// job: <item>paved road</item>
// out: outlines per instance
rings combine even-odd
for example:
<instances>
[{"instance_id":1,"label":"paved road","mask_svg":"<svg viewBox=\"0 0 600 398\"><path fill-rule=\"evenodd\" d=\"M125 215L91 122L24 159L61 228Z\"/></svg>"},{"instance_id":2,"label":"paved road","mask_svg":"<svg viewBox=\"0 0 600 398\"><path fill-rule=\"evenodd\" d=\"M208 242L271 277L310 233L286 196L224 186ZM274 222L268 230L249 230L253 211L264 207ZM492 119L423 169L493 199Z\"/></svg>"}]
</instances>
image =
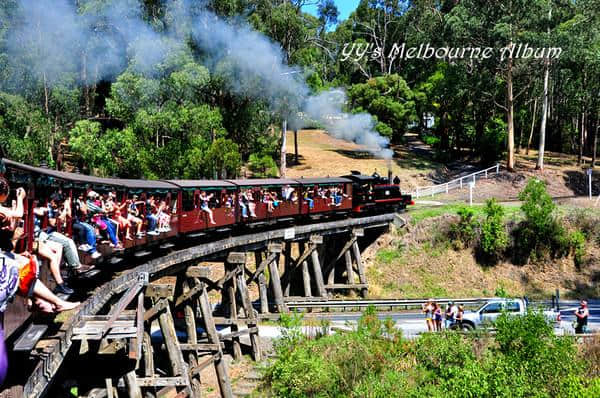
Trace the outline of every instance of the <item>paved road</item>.
<instances>
[{"instance_id":1,"label":"paved road","mask_svg":"<svg viewBox=\"0 0 600 398\"><path fill-rule=\"evenodd\" d=\"M410 337L414 337L420 333L427 331L424 314L416 312L391 312L378 315L382 320L391 317L395 322L397 327L402 330L405 336ZM561 314L561 322L556 331L559 334L574 334L572 323L576 317L572 314L578 306L577 301L561 302L560 310ZM325 317L330 320L333 328L348 329L352 327L360 317L360 313L356 312L350 312L346 313L330 314ZM600 331L600 300L594 300L589 302L590 315L589 326L592 331ZM277 337L279 334L278 327L272 326L260 326L260 332L261 336L270 337ZM313 334L319 332L319 327L306 327L304 331L308 334ZM315 313L314 318L319 319L319 316Z\"/></svg>"}]
</instances>

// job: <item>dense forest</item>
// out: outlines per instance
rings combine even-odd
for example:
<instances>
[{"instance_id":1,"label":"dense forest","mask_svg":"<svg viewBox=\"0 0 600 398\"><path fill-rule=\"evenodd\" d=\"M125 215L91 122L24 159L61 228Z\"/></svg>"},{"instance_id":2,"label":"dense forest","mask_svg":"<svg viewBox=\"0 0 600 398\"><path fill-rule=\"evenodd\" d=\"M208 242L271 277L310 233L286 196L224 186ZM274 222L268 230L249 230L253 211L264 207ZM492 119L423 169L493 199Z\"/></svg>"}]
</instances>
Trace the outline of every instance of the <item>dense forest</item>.
<instances>
[{"instance_id":1,"label":"dense forest","mask_svg":"<svg viewBox=\"0 0 600 398\"><path fill-rule=\"evenodd\" d=\"M347 20L340 20L334 0L59 0L49 3L33 0L3 0L0 5L0 146L6 158L108 176L159 178L236 176L245 164L257 174L277 174L282 121L291 128L324 127L333 135L367 145L376 156L391 156L387 143L401 143L405 131L416 130L437 149L441 160L472 155L484 163L503 158L509 169L514 168L515 152L539 149L538 168L543 168L543 150L557 151L596 158L600 105L600 0L363 0ZM446 49L431 56L409 57L406 48ZM492 48L491 57L464 55L464 48ZM318 3L318 17L304 12L306 3ZM553 53L521 51L525 45L532 49L561 49Z\"/></svg>"}]
</instances>

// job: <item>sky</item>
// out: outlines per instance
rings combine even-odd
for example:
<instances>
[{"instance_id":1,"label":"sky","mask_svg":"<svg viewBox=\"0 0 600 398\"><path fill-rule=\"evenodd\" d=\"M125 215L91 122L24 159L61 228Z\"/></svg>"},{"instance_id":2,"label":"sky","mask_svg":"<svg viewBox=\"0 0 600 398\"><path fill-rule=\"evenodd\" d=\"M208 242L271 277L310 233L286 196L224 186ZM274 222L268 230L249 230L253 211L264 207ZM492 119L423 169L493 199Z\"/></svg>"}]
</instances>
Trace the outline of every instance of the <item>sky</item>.
<instances>
[{"instance_id":1,"label":"sky","mask_svg":"<svg viewBox=\"0 0 600 398\"><path fill-rule=\"evenodd\" d=\"M335 0L338 10L340 14L338 18L340 21L348 18L351 13L356 9L360 1L361 0ZM303 10L314 15L317 15L317 4L313 5L307 5L303 7Z\"/></svg>"}]
</instances>

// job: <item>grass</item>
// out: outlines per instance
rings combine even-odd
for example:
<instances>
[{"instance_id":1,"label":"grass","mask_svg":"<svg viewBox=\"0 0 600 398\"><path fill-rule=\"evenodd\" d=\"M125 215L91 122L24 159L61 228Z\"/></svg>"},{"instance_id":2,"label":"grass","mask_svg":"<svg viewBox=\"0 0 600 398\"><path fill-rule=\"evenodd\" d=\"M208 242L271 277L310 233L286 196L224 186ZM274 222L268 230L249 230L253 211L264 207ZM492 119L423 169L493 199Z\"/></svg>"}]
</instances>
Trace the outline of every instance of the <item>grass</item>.
<instances>
[{"instance_id":1,"label":"grass","mask_svg":"<svg viewBox=\"0 0 600 398\"><path fill-rule=\"evenodd\" d=\"M447 204L445 205L432 207L423 205L417 205L411 208L409 212L411 222L414 226L426 219L437 217L444 215L457 215L460 209L467 206L463 204ZM505 220L516 220L520 219L522 215L519 206L503 205L505 213ZM483 204L475 204L471 207L475 213L475 217L482 218L485 216Z\"/></svg>"},{"instance_id":2,"label":"grass","mask_svg":"<svg viewBox=\"0 0 600 398\"><path fill-rule=\"evenodd\" d=\"M385 264L390 264L396 260L398 260L402 258L402 253L401 249L382 249L377 253L376 257L378 262Z\"/></svg>"}]
</instances>

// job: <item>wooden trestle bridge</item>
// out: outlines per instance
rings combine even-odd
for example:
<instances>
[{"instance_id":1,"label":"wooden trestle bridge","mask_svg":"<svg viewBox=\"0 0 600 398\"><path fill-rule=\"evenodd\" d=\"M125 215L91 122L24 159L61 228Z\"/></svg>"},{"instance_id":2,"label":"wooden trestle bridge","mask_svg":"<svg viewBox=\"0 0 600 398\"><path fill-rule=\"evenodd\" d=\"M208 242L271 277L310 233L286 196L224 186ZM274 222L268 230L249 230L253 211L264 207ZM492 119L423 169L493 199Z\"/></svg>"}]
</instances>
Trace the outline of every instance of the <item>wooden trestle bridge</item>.
<instances>
[{"instance_id":1,"label":"wooden trestle bridge","mask_svg":"<svg viewBox=\"0 0 600 398\"><path fill-rule=\"evenodd\" d=\"M368 282L360 252L389 227L396 214L386 214L363 218L351 218L228 237L179 249L152 259L115 277L97 288L70 319L63 323L58 332L39 341L30 354L30 361L36 361L32 372L22 383L22 397L46 397L64 362L79 361L89 368L86 393L82 397L115 397L116 386L126 390L130 397L200 397L200 371L209 366L214 366L222 397L233 397L228 370L223 360L224 350L238 358L243 354L240 336L247 335L251 346L245 347L257 361L262 356L257 327L260 319L273 313L289 311L285 302L314 298L325 299L340 291L353 291L366 297ZM223 270L218 274L207 262L222 262ZM161 341L157 343L150 330L160 328ZM230 333L220 335L217 331L220 326L230 327ZM101 372L98 364L106 364Z\"/></svg>"}]
</instances>

